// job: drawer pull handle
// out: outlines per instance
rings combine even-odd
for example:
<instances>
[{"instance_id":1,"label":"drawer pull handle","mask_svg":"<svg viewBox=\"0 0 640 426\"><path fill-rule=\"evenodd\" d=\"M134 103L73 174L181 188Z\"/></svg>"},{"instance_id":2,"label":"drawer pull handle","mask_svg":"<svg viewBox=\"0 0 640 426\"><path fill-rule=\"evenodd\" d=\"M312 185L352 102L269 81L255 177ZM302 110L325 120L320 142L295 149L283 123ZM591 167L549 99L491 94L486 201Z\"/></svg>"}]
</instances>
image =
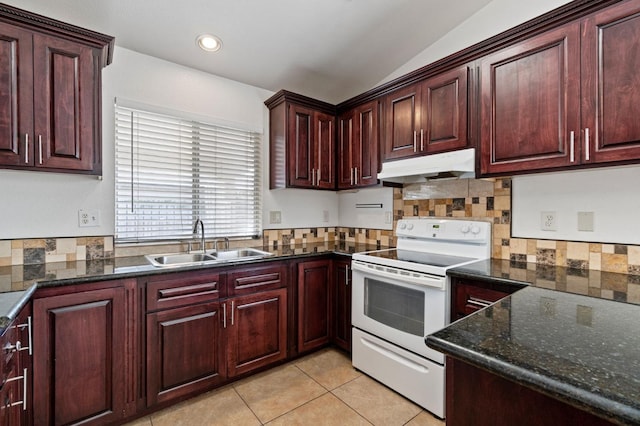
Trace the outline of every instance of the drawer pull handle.
<instances>
[{"instance_id":1,"label":"drawer pull handle","mask_svg":"<svg viewBox=\"0 0 640 426\"><path fill-rule=\"evenodd\" d=\"M572 164L575 160L575 136L574 131L571 131L570 134L570 161Z\"/></svg>"},{"instance_id":2,"label":"drawer pull handle","mask_svg":"<svg viewBox=\"0 0 640 426\"><path fill-rule=\"evenodd\" d=\"M589 128L585 128L585 152L586 150L585 156L585 160L588 161L590 160L590 145Z\"/></svg>"},{"instance_id":3,"label":"drawer pull handle","mask_svg":"<svg viewBox=\"0 0 640 426\"><path fill-rule=\"evenodd\" d=\"M223 306L223 328L227 329L226 328L226 315L227 317L226 308L226 303L224 303Z\"/></svg>"},{"instance_id":4,"label":"drawer pull handle","mask_svg":"<svg viewBox=\"0 0 640 426\"><path fill-rule=\"evenodd\" d=\"M29 133L25 134L25 164L28 164L29 162Z\"/></svg>"},{"instance_id":5,"label":"drawer pull handle","mask_svg":"<svg viewBox=\"0 0 640 426\"><path fill-rule=\"evenodd\" d=\"M480 307L482 308L487 307L493 304L493 302L482 299L481 299L474 297L468 297L467 302L467 304Z\"/></svg>"},{"instance_id":6,"label":"drawer pull handle","mask_svg":"<svg viewBox=\"0 0 640 426\"><path fill-rule=\"evenodd\" d=\"M231 324L233 327L234 323L234 301L231 301Z\"/></svg>"}]
</instances>

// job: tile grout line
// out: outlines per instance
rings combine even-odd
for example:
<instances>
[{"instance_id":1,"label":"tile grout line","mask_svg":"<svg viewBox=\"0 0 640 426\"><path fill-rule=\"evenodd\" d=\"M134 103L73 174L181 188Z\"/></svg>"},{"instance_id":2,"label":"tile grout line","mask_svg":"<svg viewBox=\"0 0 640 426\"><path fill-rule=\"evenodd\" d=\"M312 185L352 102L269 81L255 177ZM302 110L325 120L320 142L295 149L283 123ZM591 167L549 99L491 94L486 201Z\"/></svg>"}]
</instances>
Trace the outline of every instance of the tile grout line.
<instances>
[{"instance_id":1,"label":"tile grout line","mask_svg":"<svg viewBox=\"0 0 640 426\"><path fill-rule=\"evenodd\" d=\"M231 384L233 385L231 387L238 397L239 397L242 402L249 410L260 424L261 425L266 424L262 422L262 421L257 415L247 402L237 390L235 384Z\"/></svg>"}]
</instances>

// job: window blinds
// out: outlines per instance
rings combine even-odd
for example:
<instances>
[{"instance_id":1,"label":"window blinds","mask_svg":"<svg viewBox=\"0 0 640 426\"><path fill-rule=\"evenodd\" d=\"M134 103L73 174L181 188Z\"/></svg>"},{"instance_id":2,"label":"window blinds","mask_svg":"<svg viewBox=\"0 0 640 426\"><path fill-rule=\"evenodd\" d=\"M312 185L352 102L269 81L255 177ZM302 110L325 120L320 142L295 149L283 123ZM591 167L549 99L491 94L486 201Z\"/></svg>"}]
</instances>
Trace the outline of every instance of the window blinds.
<instances>
[{"instance_id":1,"label":"window blinds","mask_svg":"<svg viewBox=\"0 0 640 426\"><path fill-rule=\"evenodd\" d=\"M239 237L260 235L261 231L261 156L260 135L255 132L116 105L115 112L115 151L116 242L140 242L158 240L181 240L193 238L193 223L198 216L204 222L206 237Z\"/></svg>"}]
</instances>

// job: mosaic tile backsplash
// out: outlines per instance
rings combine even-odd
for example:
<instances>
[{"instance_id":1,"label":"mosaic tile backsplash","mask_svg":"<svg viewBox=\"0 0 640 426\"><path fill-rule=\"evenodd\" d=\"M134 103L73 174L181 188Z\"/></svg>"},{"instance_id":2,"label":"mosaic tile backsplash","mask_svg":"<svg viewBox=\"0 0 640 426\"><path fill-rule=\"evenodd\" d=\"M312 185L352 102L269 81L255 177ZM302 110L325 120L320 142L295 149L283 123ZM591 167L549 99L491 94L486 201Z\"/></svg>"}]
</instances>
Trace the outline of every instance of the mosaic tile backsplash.
<instances>
[{"instance_id":1,"label":"mosaic tile backsplash","mask_svg":"<svg viewBox=\"0 0 640 426\"><path fill-rule=\"evenodd\" d=\"M114 256L113 236L99 236L97 237L61 238L11 240L0 240L0 266L24 265L83 260L93 260L110 258Z\"/></svg>"},{"instance_id":2,"label":"mosaic tile backsplash","mask_svg":"<svg viewBox=\"0 0 640 426\"><path fill-rule=\"evenodd\" d=\"M640 246L564 241L511 238L511 179L506 177L493 179L466 179L407 185L403 188L395 188L393 194L394 229L396 221L404 217L421 216L452 218L468 218L491 221L493 225L493 238L492 257L513 262L568 267L573 269L623 273L640 276ZM97 237L0 240L0 266L25 265L67 261L108 259L117 256L137 255L140 249L114 248L113 236L99 236ZM380 247L394 247L396 242L392 230L337 227L314 227L290 229L267 229L263 231L262 241L264 245L276 249L281 247L315 243L342 241L349 243L364 243Z\"/></svg>"}]
</instances>

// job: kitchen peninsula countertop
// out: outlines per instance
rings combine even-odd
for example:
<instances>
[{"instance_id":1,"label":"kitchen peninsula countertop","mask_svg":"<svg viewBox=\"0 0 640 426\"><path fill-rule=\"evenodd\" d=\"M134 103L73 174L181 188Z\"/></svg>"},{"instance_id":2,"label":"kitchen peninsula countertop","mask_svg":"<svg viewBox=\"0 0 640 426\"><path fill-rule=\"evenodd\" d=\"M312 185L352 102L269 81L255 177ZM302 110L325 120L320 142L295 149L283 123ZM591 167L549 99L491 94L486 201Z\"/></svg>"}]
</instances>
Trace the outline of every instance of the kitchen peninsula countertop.
<instances>
[{"instance_id":1,"label":"kitchen peninsula countertop","mask_svg":"<svg viewBox=\"0 0 640 426\"><path fill-rule=\"evenodd\" d=\"M370 244L339 242L326 242L273 248L255 247L272 254L272 256L251 260L176 267L153 267L144 256L138 256L82 261L45 263L41 264L6 266L0 267L0 331L6 327L38 288L89 283L107 280L133 278L170 272L227 267L253 263L295 259L326 254L350 255L356 252L370 251L385 248Z\"/></svg>"},{"instance_id":2,"label":"kitchen peninsula countertop","mask_svg":"<svg viewBox=\"0 0 640 426\"><path fill-rule=\"evenodd\" d=\"M490 306L458 321L441 330L426 337L427 345L455 358L594 414L620 424L640 424L640 334L637 329L640 322L637 276L527 264L515 264L507 261L492 260L464 266L451 271L452 276L476 280L487 280L518 284L527 283L532 284Z\"/></svg>"}]
</instances>

